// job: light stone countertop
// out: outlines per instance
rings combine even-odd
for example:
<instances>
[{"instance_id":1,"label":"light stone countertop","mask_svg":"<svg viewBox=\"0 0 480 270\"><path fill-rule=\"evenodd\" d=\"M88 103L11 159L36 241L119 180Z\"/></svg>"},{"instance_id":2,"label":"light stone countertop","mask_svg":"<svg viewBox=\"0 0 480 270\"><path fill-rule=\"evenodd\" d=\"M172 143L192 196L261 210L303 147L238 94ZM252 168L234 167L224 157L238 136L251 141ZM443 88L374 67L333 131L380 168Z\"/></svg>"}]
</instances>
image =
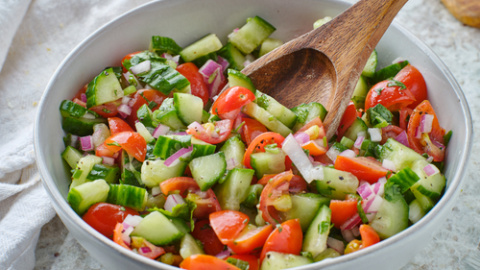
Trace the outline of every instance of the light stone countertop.
<instances>
[{"instance_id":1,"label":"light stone countertop","mask_svg":"<svg viewBox=\"0 0 480 270\"><path fill-rule=\"evenodd\" d=\"M480 114L480 29L465 26L454 19L442 4L440 0L411 0L400 12L396 20L425 43L440 57L450 70L462 88L468 101L473 119L474 133L480 133L480 125L476 116ZM432 241L402 269L480 269L480 204L478 200L480 192L480 183L477 178L480 159L476 154L480 147L479 141L474 140L471 157L460 194L454 206L450 215L433 236ZM57 216L53 220L43 227L36 250L36 264L35 269L103 269L100 263L91 257L87 253L70 234ZM119 12L126 12L132 5L119 8ZM149 1L136 1L137 4ZM354 0L348 0L348 2L357 2Z\"/></svg>"}]
</instances>

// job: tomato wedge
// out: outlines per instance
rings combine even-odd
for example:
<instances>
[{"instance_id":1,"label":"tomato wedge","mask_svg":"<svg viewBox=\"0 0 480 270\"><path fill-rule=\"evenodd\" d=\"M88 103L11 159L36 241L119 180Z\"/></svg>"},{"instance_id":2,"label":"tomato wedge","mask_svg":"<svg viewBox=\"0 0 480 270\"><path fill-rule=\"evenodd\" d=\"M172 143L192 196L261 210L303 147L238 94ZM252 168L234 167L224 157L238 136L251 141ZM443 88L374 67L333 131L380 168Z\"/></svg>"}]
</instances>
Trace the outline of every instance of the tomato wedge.
<instances>
[{"instance_id":1,"label":"tomato wedge","mask_svg":"<svg viewBox=\"0 0 480 270\"><path fill-rule=\"evenodd\" d=\"M203 104L207 104L209 97L209 91L203 77L199 72L198 66L190 62L188 63L181 64L177 66L176 70L186 78L190 83L191 90L191 94L196 96L202 99Z\"/></svg>"},{"instance_id":2,"label":"tomato wedge","mask_svg":"<svg viewBox=\"0 0 480 270\"><path fill-rule=\"evenodd\" d=\"M239 211L229 210L222 210L210 214L209 218L211 227L215 232L220 241L224 244L231 244L239 235L247 225L249 221L249 216Z\"/></svg>"},{"instance_id":3,"label":"tomato wedge","mask_svg":"<svg viewBox=\"0 0 480 270\"><path fill-rule=\"evenodd\" d=\"M213 144L217 144L222 142L226 140L230 134L232 129L233 121L228 119L225 120L217 121L213 123L208 123L204 124L200 127L190 126L187 131L187 133L192 135L196 138L208 143Z\"/></svg>"},{"instance_id":4,"label":"tomato wedge","mask_svg":"<svg viewBox=\"0 0 480 270\"><path fill-rule=\"evenodd\" d=\"M258 136L268 131L266 127L258 121L254 119L241 117L241 121L244 122L244 123L242 127L241 136L243 141L248 145Z\"/></svg>"},{"instance_id":5,"label":"tomato wedge","mask_svg":"<svg viewBox=\"0 0 480 270\"><path fill-rule=\"evenodd\" d=\"M100 202L102 203L97 203L91 206L88 210L82 217L83 220L93 228L108 238L112 238L113 232L117 223L121 223L129 215L140 215L137 211L130 208L108 203Z\"/></svg>"},{"instance_id":6,"label":"tomato wedge","mask_svg":"<svg viewBox=\"0 0 480 270\"><path fill-rule=\"evenodd\" d=\"M337 139L340 140L348 129L351 126L358 116L356 108L353 102L351 101L350 101L343 115L337 130L336 132L337 136Z\"/></svg>"},{"instance_id":7,"label":"tomato wedge","mask_svg":"<svg viewBox=\"0 0 480 270\"><path fill-rule=\"evenodd\" d=\"M205 253L211 255L216 255L224 250L224 245L220 241L215 233L211 227L208 219L203 219L195 222L194 230L192 232L192 236L199 240L202 243Z\"/></svg>"},{"instance_id":8,"label":"tomato wedge","mask_svg":"<svg viewBox=\"0 0 480 270\"><path fill-rule=\"evenodd\" d=\"M345 200L331 200L330 203L329 207L331 210L331 221L334 225L335 227L340 228L340 226L357 213L357 199L353 198L348 198Z\"/></svg>"},{"instance_id":9,"label":"tomato wedge","mask_svg":"<svg viewBox=\"0 0 480 270\"><path fill-rule=\"evenodd\" d=\"M303 240L303 233L298 219L292 219L284 222L273 231L268 238L261 252L260 261L262 262L265 257L266 253L272 251L297 255L299 255L302 248Z\"/></svg>"},{"instance_id":10,"label":"tomato wedge","mask_svg":"<svg viewBox=\"0 0 480 270\"><path fill-rule=\"evenodd\" d=\"M403 83L412 94L416 100L407 107L413 109L424 100L428 99L427 87L423 76L418 69L410 64L406 65L393 79Z\"/></svg>"},{"instance_id":11,"label":"tomato wedge","mask_svg":"<svg viewBox=\"0 0 480 270\"><path fill-rule=\"evenodd\" d=\"M413 111L408 124L407 133L408 140L411 148L420 154L427 153L428 155L433 157L434 161L443 161L445 153L444 140L445 130L440 125L437 117L433 108L428 100L425 100L416 107ZM433 115L432 127L431 132L418 135L417 133L422 121L422 116L427 114Z\"/></svg>"},{"instance_id":12,"label":"tomato wedge","mask_svg":"<svg viewBox=\"0 0 480 270\"><path fill-rule=\"evenodd\" d=\"M110 133L113 135L124 131L128 131L132 132L134 131L125 121L118 117L112 117L108 118L108 126L109 124Z\"/></svg>"},{"instance_id":13,"label":"tomato wedge","mask_svg":"<svg viewBox=\"0 0 480 270\"><path fill-rule=\"evenodd\" d=\"M213 114L218 115L222 118L222 115L226 114L233 111L238 110L243 106L255 100L255 94L248 89L240 86L235 86L227 89L223 92L218 97L213 104L211 109Z\"/></svg>"},{"instance_id":14,"label":"tomato wedge","mask_svg":"<svg viewBox=\"0 0 480 270\"><path fill-rule=\"evenodd\" d=\"M380 162L370 158L366 157L356 157L354 158L338 155L334 165L335 169L349 172L353 174L358 178L362 180L365 180L371 184L377 182L379 178L386 176L389 171L381 166Z\"/></svg>"},{"instance_id":15,"label":"tomato wedge","mask_svg":"<svg viewBox=\"0 0 480 270\"><path fill-rule=\"evenodd\" d=\"M273 201L279 198L283 195L289 194L289 183L292 179L293 175L292 171L287 171L276 175L270 179L262 191L260 198L260 204L259 208L262 212L262 216L265 221L271 224L276 224L280 223L280 218L277 211L273 205Z\"/></svg>"},{"instance_id":16,"label":"tomato wedge","mask_svg":"<svg viewBox=\"0 0 480 270\"><path fill-rule=\"evenodd\" d=\"M190 192L195 192L199 190L201 190L200 189L197 183L193 178L189 177L175 177L166 180L160 183L160 188L163 194L165 195L169 195L170 193L177 192L183 197L185 198Z\"/></svg>"},{"instance_id":17,"label":"tomato wedge","mask_svg":"<svg viewBox=\"0 0 480 270\"><path fill-rule=\"evenodd\" d=\"M113 231L113 241L123 247L129 250L131 250L131 248L123 241L122 236L123 228L123 224L121 223L117 223Z\"/></svg>"},{"instance_id":18,"label":"tomato wedge","mask_svg":"<svg viewBox=\"0 0 480 270\"><path fill-rule=\"evenodd\" d=\"M250 162L250 155L255 152L263 152L265 151L264 147L269 144L273 144L276 143L280 147L284 140L284 137L278 133L272 132L266 132L256 137L249 145L244 155L244 157L243 162L246 167L251 168L252 168Z\"/></svg>"},{"instance_id":19,"label":"tomato wedge","mask_svg":"<svg viewBox=\"0 0 480 270\"><path fill-rule=\"evenodd\" d=\"M139 134L135 132L128 131L124 131L113 135L106 139L104 143L109 150L116 152L121 149L124 149L127 153L135 158L139 161L143 162L145 160L147 148L145 139Z\"/></svg>"},{"instance_id":20,"label":"tomato wedge","mask_svg":"<svg viewBox=\"0 0 480 270\"><path fill-rule=\"evenodd\" d=\"M211 255L197 254L198 255L193 255L186 258L180 263L180 268L190 270L214 270L212 269L219 270L239 270L241 269L223 260Z\"/></svg>"},{"instance_id":21,"label":"tomato wedge","mask_svg":"<svg viewBox=\"0 0 480 270\"><path fill-rule=\"evenodd\" d=\"M363 225L360 225L359 229L362 241L362 248L364 248L375 244L379 242L380 242L380 238L378 234L371 226L366 224L361 224Z\"/></svg>"},{"instance_id":22,"label":"tomato wedge","mask_svg":"<svg viewBox=\"0 0 480 270\"><path fill-rule=\"evenodd\" d=\"M391 111L398 111L402 108L406 107L411 104L416 100L414 96L410 91L410 90L403 85L399 84L398 81L389 80L385 80L378 83L371 88L367 94L365 102L365 112L370 108L374 107L378 104L381 104Z\"/></svg>"},{"instance_id":23,"label":"tomato wedge","mask_svg":"<svg viewBox=\"0 0 480 270\"><path fill-rule=\"evenodd\" d=\"M273 225L269 224L264 226L258 227L249 224L239 235L234 241L228 244L228 246L234 253L239 254L246 254L250 253L256 249L258 249L262 247L267 239L274 228Z\"/></svg>"},{"instance_id":24,"label":"tomato wedge","mask_svg":"<svg viewBox=\"0 0 480 270\"><path fill-rule=\"evenodd\" d=\"M132 127L134 127L136 122L138 119L137 112L140 107L146 104L149 106L152 111L154 111L159 108L162 102L168 97L159 91L152 89L142 89L144 90L139 90L134 93L132 97L132 100L128 103L132 110L131 114L126 117L126 122Z\"/></svg>"}]
</instances>

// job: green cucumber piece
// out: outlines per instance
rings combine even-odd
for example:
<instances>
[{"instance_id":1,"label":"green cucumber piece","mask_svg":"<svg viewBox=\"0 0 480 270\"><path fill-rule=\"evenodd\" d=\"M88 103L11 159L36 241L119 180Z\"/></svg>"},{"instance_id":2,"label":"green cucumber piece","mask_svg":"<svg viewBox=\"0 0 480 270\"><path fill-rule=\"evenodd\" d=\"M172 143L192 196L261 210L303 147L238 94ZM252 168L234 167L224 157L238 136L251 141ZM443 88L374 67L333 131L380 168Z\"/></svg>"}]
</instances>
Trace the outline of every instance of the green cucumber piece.
<instances>
[{"instance_id":1,"label":"green cucumber piece","mask_svg":"<svg viewBox=\"0 0 480 270\"><path fill-rule=\"evenodd\" d=\"M191 156L192 159L198 157L210 155L215 153L216 147L216 145L210 144L195 138L196 137L192 137L192 140L191 140L193 148Z\"/></svg>"},{"instance_id":2,"label":"green cucumber piece","mask_svg":"<svg viewBox=\"0 0 480 270\"><path fill-rule=\"evenodd\" d=\"M184 89L189 89L190 84L188 80L181 74L178 71L171 67L166 59L158 57L154 57L149 59L151 68L146 72L137 75L140 81L144 82L150 86L154 89L159 91L166 95L168 95L173 91L181 92L186 90Z\"/></svg>"},{"instance_id":3,"label":"green cucumber piece","mask_svg":"<svg viewBox=\"0 0 480 270\"><path fill-rule=\"evenodd\" d=\"M148 241L155 245L166 245L171 243L182 238L184 234L166 217L158 211L154 211L149 214L143 218L141 222L135 227L131 234L133 236L139 236L144 238Z\"/></svg>"},{"instance_id":4,"label":"green cucumber piece","mask_svg":"<svg viewBox=\"0 0 480 270\"><path fill-rule=\"evenodd\" d=\"M296 122L296 118L297 118L296 114L286 107L281 104L272 97L257 90L255 93L256 98L255 101L258 105L274 116L288 128L292 128Z\"/></svg>"},{"instance_id":5,"label":"green cucumber piece","mask_svg":"<svg viewBox=\"0 0 480 270\"><path fill-rule=\"evenodd\" d=\"M198 157L194 159L189 163L189 167L191 171L193 177L199 186L202 191L206 191L216 183L222 177L223 177L226 171L226 163L225 156L223 152L218 152L211 155L206 156Z\"/></svg>"},{"instance_id":6,"label":"green cucumber piece","mask_svg":"<svg viewBox=\"0 0 480 270\"><path fill-rule=\"evenodd\" d=\"M190 62L198 58L219 50L222 48L222 44L218 37L214 34L209 34L192 44L183 49L179 54L185 62Z\"/></svg>"},{"instance_id":7,"label":"green cucumber piece","mask_svg":"<svg viewBox=\"0 0 480 270\"><path fill-rule=\"evenodd\" d=\"M254 93L256 92L256 89L253 83L249 77L237 70L233 69L228 69L227 72L228 83L230 87L239 86L244 87L248 89Z\"/></svg>"},{"instance_id":8,"label":"green cucumber piece","mask_svg":"<svg viewBox=\"0 0 480 270\"><path fill-rule=\"evenodd\" d=\"M306 265L313 263L313 260L303 256L277 252L271 251L266 253L265 259L263 261L260 270L277 270L291 268L299 266Z\"/></svg>"},{"instance_id":9,"label":"green cucumber piece","mask_svg":"<svg viewBox=\"0 0 480 270\"><path fill-rule=\"evenodd\" d=\"M84 183L87 182L87 177L90 172L91 171L95 164L99 164L102 162L102 158L98 157L94 155L88 155L86 156L81 158L78 162L74 172L73 173L72 178L72 182L70 186L70 190L71 189Z\"/></svg>"},{"instance_id":10,"label":"green cucumber piece","mask_svg":"<svg viewBox=\"0 0 480 270\"><path fill-rule=\"evenodd\" d=\"M192 255L200 254L204 254L203 250L196 241L194 237L191 234L187 233L181 238L180 244L179 253L184 259Z\"/></svg>"},{"instance_id":11,"label":"green cucumber piece","mask_svg":"<svg viewBox=\"0 0 480 270\"><path fill-rule=\"evenodd\" d=\"M250 155L250 163L255 172L257 179L261 179L264 174L277 174L281 172L285 171L285 160L286 156L283 151L279 151L276 153L262 152L254 153Z\"/></svg>"},{"instance_id":12,"label":"green cucumber piece","mask_svg":"<svg viewBox=\"0 0 480 270\"><path fill-rule=\"evenodd\" d=\"M149 50L154 52L158 54L167 53L171 55L178 55L182 49L174 40L168 37L158 36L152 36L149 48Z\"/></svg>"},{"instance_id":13,"label":"green cucumber piece","mask_svg":"<svg viewBox=\"0 0 480 270\"><path fill-rule=\"evenodd\" d=\"M403 61L401 62L395 63L386 67L383 68L377 71L371 79L372 81L371 80L372 85L384 80L391 78L392 78L402 69L407 65L410 63L407 61Z\"/></svg>"},{"instance_id":14,"label":"green cucumber piece","mask_svg":"<svg viewBox=\"0 0 480 270\"><path fill-rule=\"evenodd\" d=\"M410 188L414 189L433 200L437 200L439 199L446 184L446 179L444 175L439 172L428 176L424 170L424 167L430 164L430 166L436 166L429 163L425 160L420 159L420 160L415 161L412 165L411 169L417 174L420 179Z\"/></svg>"},{"instance_id":15,"label":"green cucumber piece","mask_svg":"<svg viewBox=\"0 0 480 270\"><path fill-rule=\"evenodd\" d=\"M318 193L329 198L338 199L343 200L347 194L356 194L356 190L359 184L359 180L352 174L348 172L337 170L333 168L327 167L323 167L324 176L324 180L315 180Z\"/></svg>"},{"instance_id":16,"label":"green cucumber piece","mask_svg":"<svg viewBox=\"0 0 480 270\"><path fill-rule=\"evenodd\" d=\"M116 183L118 182L120 175L120 170L117 165L110 166L102 164L95 164L92 168L90 172L88 174L86 178L87 180L91 181L99 179L102 179L111 184Z\"/></svg>"},{"instance_id":17,"label":"green cucumber piece","mask_svg":"<svg viewBox=\"0 0 480 270\"><path fill-rule=\"evenodd\" d=\"M357 117L352 124L346 131L344 135L346 137L355 142L357 138L359 132L364 132L366 136L368 129L368 127L364 121L359 117Z\"/></svg>"},{"instance_id":18,"label":"green cucumber piece","mask_svg":"<svg viewBox=\"0 0 480 270\"><path fill-rule=\"evenodd\" d=\"M202 99L196 96L190 94L180 93L174 93L174 105L180 119L186 125L196 122L201 123L203 111L203 103Z\"/></svg>"},{"instance_id":19,"label":"green cucumber piece","mask_svg":"<svg viewBox=\"0 0 480 270\"><path fill-rule=\"evenodd\" d=\"M409 205L409 221L413 223L415 223L419 221L426 213L423 209L421 205L417 199L414 199Z\"/></svg>"},{"instance_id":20,"label":"green cucumber piece","mask_svg":"<svg viewBox=\"0 0 480 270\"><path fill-rule=\"evenodd\" d=\"M96 181L88 182L84 183L75 187L71 188L67 196L67 200L74 211L81 216L94 204L100 202L104 202L107 200L108 194L110 188L108 184L105 180L94 180Z\"/></svg>"},{"instance_id":21,"label":"green cucumber piece","mask_svg":"<svg viewBox=\"0 0 480 270\"><path fill-rule=\"evenodd\" d=\"M278 39L268 38L264 40L260 46L259 54L259 58L260 57L268 53L283 44L283 41L282 41Z\"/></svg>"},{"instance_id":22,"label":"green cucumber piece","mask_svg":"<svg viewBox=\"0 0 480 270\"><path fill-rule=\"evenodd\" d=\"M164 165L164 160L160 159L155 160L149 160L145 161L142 165L141 172L141 179L145 186L150 187L158 186L162 182L170 178L177 177L183 175L186 166L186 162L181 161L168 167L168 166Z\"/></svg>"},{"instance_id":23,"label":"green cucumber piece","mask_svg":"<svg viewBox=\"0 0 480 270\"><path fill-rule=\"evenodd\" d=\"M243 107L242 111L251 117L255 119L261 123L270 130L278 133L285 137L293 131L290 129L277 119L271 114L253 102L247 104Z\"/></svg>"},{"instance_id":24,"label":"green cucumber piece","mask_svg":"<svg viewBox=\"0 0 480 270\"><path fill-rule=\"evenodd\" d=\"M224 58L229 62L231 68L232 68L238 71L242 70L244 67L244 63L246 60L245 56L231 43L229 41L223 48L218 51L218 55L219 55Z\"/></svg>"},{"instance_id":25,"label":"green cucumber piece","mask_svg":"<svg viewBox=\"0 0 480 270\"><path fill-rule=\"evenodd\" d=\"M253 208L259 203L259 199L261 195L261 193L263 189L263 185L258 184L254 184L254 185L249 186L247 190L247 195L245 199L242 203L242 205L246 207Z\"/></svg>"},{"instance_id":26,"label":"green cucumber piece","mask_svg":"<svg viewBox=\"0 0 480 270\"><path fill-rule=\"evenodd\" d=\"M247 19L247 23L235 32L229 35L229 41L243 53L248 54L252 52L268 37L276 30L272 25L260 17L256 15L255 17Z\"/></svg>"},{"instance_id":27,"label":"green cucumber piece","mask_svg":"<svg viewBox=\"0 0 480 270\"><path fill-rule=\"evenodd\" d=\"M397 196L393 201L384 200L381 204L375 217L370 224L375 231L377 232L381 239L385 239L394 235L402 231L408 227L409 215L409 206L401 196Z\"/></svg>"},{"instance_id":28,"label":"green cucumber piece","mask_svg":"<svg viewBox=\"0 0 480 270\"><path fill-rule=\"evenodd\" d=\"M111 184L109 194L108 192L107 202L110 203L127 207L129 207L138 211L144 211L148 198L148 194L146 189L139 187L130 185L116 184Z\"/></svg>"},{"instance_id":29,"label":"green cucumber piece","mask_svg":"<svg viewBox=\"0 0 480 270\"><path fill-rule=\"evenodd\" d=\"M158 137L153 150L153 154L158 157L164 160L172 155L182 148L190 147L191 143L191 136L190 135L186 136L160 136Z\"/></svg>"},{"instance_id":30,"label":"green cucumber piece","mask_svg":"<svg viewBox=\"0 0 480 270\"><path fill-rule=\"evenodd\" d=\"M243 166L243 159L245 151L246 148L239 135L235 135L228 139L220 149L220 151L224 153L225 155L225 159L231 163L235 164L235 168L242 168ZM226 168L229 169L234 169L232 168Z\"/></svg>"},{"instance_id":31,"label":"green cucumber piece","mask_svg":"<svg viewBox=\"0 0 480 270\"><path fill-rule=\"evenodd\" d=\"M320 117L322 121L323 121L327 113L327 111L323 105L319 103L315 102L311 102L313 103L303 104L298 106L291 109L296 115L297 117L297 122L293 128L294 131L296 131L312 120L318 117Z\"/></svg>"},{"instance_id":32,"label":"green cucumber piece","mask_svg":"<svg viewBox=\"0 0 480 270\"><path fill-rule=\"evenodd\" d=\"M102 118L92 111L88 110L81 106L69 100L63 100L60 106L60 112L62 116L62 127L65 132L80 136L85 136L93 134L93 126L100 123L105 123L107 122L105 118Z\"/></svg>"},{"instance_id":33,"label":"green cucumber piece","mask_svg":"<svg viewBox=\"0 0 480 270\"><path fill-rule=\"evenodd\" d=\"M323 25L332 20L332 17L328 16L321 18L314 22L313 27L313 29L315 29L322 26Z\"/></svg>"},{"instance_id":34,"label":"green cucumber piece","mask_svg":"<svg viewBox=\"0 0 480 270\"><path fill-rule=\"evenodd\" d=\"M331 226L331 209L326 205L322 205L318 211L314 219L307 230L304 239L302 250L311 253L313 257L317 256L327 249L327 241Z\"/></svg>"},{"instance_id":35,"label":"green cucumber piece","mask_svg":"<svg viewBox=\"0 0 480 270\"><path fill-rule=\"evenodd\" d=\"M87 103L87 108L103 104L117 100L123 97L123 90L119 81L114 72L113 68L107 68L98 75L89 83L86 91Z\"/></svg>"},{"instance_id":36,"label":"green cucumber piece","mask_svg":"<svg viewBox=\"0 0 480 270\"><path fill-rule=\"evenodd\" d=\"M217 185L214 190L221 207L224 210L234 210L238 211L240 208L240 203L244 201L248 194L248 188L249 188L255 172L254 170L241 168L235 168L229 172L225 181L222 183Z\"/></svg>"},{"instance_id":37,"label":"green cucumber piece","mask_svg":"<svg viewBox=\"0 0 480 270\"><path fill-rule=\"evenodd\" d=\"M143 164L128 154L126 151L122 150L121 163L121 169L122 173L121 174L120 183L125 184L137 186L143 187L143 184L140 171Z\"/></svg>"},{"instance_id":38,"label":"green cucumber piece","mask_svg":"<svg viewBox=\"0 0 480 270\"><path fill-rule=\"evenodd\" d=\"M318 194L312 193L301 193L297 194L291 194L292 208L286 212L283 212L284 216L284 220L299 219L301 227L304 232L306 231L318 212L318 211L322 205L329 205L330 198L324 197Z\"/></svg>"},{"instance_id":39,"label":"green cucumber piece","mask_svg":"<svg viewBox=\"0 0 480 270\"><path fill-rule=\"evenodd\" d=\"M379 156L382 161L386 159L392 161L395 165L397 171L401 170L408 167L412 167L412 164L418 160L427 160L423 156L419 154L410 148L393 139L394 138L389 138L382 146L380 151Z\"/></svg>"},{"instance_id":40,"label":"green cucumber piece","mask_svg":"<svg viewBox=\"0 0 480 270\"><path fill-rule=\"evenodd\" d=\"M362 75L366 77L373 77L375 74L376 69L378 61L377 57L378 59L377 51L374 49L371 54L367 61L367 62L362 72Z\"/></svg>"},{"instance_id":41,"label":"green cucumber piece","mask_svg":"<svg viewBox=\"0 0 480 270\"><path fill-rule=\"evenodd\" d=\"M360 76L355 88L351 99L354 103L357 110L359 109L363 109L365 106L365 99L367 95L369 90L367 82L364 76Z\"/></svg>"},{"instance_id":42,"label":"green cucumber piece","mask_svg":"<svg viewBox=\"0 0 480 270\"><path fill-rule=\"evenodd\" d=\"M61 155L62 157L72 169L75 169L79 160L83 157L83 154L77 149L71 146L67 146Z\"/></svg>"}]
</instances>

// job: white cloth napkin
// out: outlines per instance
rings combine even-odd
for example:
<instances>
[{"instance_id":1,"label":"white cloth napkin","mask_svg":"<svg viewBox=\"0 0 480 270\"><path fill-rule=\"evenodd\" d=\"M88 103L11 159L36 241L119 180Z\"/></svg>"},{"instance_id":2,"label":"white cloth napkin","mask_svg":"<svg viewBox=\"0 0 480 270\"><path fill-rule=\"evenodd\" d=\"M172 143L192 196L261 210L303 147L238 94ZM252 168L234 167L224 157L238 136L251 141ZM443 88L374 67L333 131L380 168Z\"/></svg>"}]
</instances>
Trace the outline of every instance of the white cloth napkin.
<instances>
[{"instance_id":1,"label":"white cloth napkin","mask_svg":"<svg viewBox=\"0 0 480 270\"><path fill-rule=\"evenodd\" d=\"M41 97L48 81L62 60L78 43L104 24L132 8L149 1L145 0L130 1L126 0L102 0L68 1L42 0L0 0L0 150L0 269L17 270L32 269L35 264L35 249L42 226L54 217L55 213L40 180L35 164L33 141L33 128L37 104Z\"/></svg>"}]
</instances>

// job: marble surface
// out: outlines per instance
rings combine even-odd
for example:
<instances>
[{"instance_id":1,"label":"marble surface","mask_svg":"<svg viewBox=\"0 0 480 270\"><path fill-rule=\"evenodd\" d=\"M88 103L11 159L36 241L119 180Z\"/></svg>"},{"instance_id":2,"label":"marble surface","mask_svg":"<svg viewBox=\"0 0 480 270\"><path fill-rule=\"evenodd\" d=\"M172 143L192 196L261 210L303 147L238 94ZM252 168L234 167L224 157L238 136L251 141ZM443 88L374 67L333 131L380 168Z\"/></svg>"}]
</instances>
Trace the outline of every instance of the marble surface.
<instances>
[{"instance_id":1,"label":"marble surface","mask_svg":"<svg viewBox=\"0 0 480 270\"><path fill-rule=\"evenodd\" d=\"M474 132L480 133L480 125L477 116L480 112L480 30L462 25L445 9L440 0L411 0L400 12L396 19L401 24L427 44L447 65L462 88L468 101L473 118ZM430 243L402 269L480 269L480 205L478 201L478 195L480 191L480 183L477 179L477 170L480 166L480 157L475 154L480 148L479 140L474 140L471 157L460 194L452 210L451 214L434 235ZM35 269L103 269L100 263L92 258L88 254L69 233L57 216L52 221L43 227L36 250L36 264ZM147 1L135 1L135 4L126 5L118 8L118 15L137 5ZM352 3L356 0L347 0Z\"/></svg>"}]
</instances>

